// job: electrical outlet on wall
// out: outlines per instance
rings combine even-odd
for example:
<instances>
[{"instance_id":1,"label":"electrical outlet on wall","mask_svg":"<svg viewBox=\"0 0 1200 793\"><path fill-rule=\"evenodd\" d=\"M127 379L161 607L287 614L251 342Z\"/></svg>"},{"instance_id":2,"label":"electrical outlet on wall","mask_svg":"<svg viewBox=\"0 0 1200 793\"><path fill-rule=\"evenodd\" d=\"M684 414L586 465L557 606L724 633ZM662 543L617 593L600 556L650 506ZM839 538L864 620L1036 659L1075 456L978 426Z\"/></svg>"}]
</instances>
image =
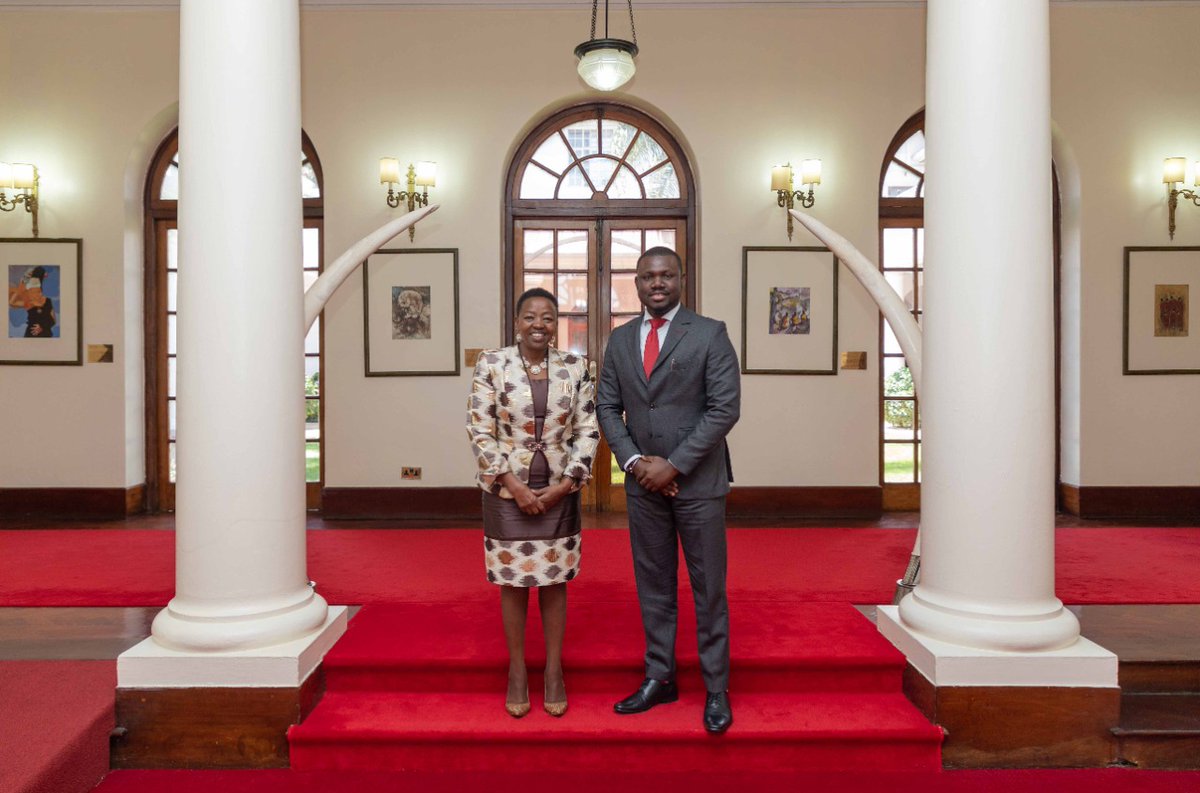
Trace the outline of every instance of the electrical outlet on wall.
<instances>
[{"instance_id":1,"label":"electrical outlet on wall","mask_svg":"<svg viewBox=\"0 0 1200 793\"><path fill-rule=\"evenodd\" d=\"M420 480L422 475L422 467L403 466L401 470L401 478L404 480Z\"/></svg>"}]
</instances>

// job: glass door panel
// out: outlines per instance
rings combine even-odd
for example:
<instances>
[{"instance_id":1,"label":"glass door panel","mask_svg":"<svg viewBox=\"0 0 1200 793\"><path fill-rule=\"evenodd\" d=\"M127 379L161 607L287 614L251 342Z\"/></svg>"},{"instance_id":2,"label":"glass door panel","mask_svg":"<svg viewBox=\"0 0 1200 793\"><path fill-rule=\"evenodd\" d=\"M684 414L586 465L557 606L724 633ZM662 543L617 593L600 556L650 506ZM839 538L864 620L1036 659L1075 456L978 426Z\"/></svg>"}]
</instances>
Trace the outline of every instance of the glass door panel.
<instances>
[{"instance_id":1,"label":"glass door panel","mask_svg":"<svg viewBox=\"0 0 1200 793\"><path fill-rule=\"evenodd\" d=\"M605 349L611 332L621 325L638 318L643 311L637 295L635 279L638 258L648 249L660 246L668 247L679 254L687 271L687 252L683 243L686 238L685 221L672 219L647 219L643 220L603 220L601 263L609 265L601 269L601 294L605 295L605 303L600 320L601 337L598 341L600 350ZM596 459L609 461L607 481L600 483L600 471L596 473L602 510L613 511L625 509L624 474L621 465L604 443ZM683 302L687 303L687 291L683 290Z\"/></svg>"},{"instance_id":2,"label":"glass door panel","mask_svg":"<svg viewBox=\"0 0 1200 793\"><path fill-rule=\"evenodd\" d=\"M560 220L517 220L514 237L517 292L540 286L555 295L559 305L559 325L555 343L557 348L585 354L599 367L612 330L641 315L635 280L637 260L646 249L663 244L679 252L686 265L685 237L686 223L683 219L605 220L587 218ZM622 471L603 440L596 459L609 464L598 463L593 473L593 482L583 493L583 506L605 511L625 509Z\"/></svg>"},{"instance_id":3,"label":"glass door panel","mask_svg":"<svg viewBox=\"0 0 1200 793\"><path fill-rule=\"evenodd\" d=\"M159 311L166 321L159 326L165 329L158 339L159 377L158 389L159 433L158 447L159 509L173 511L175 503L176 461L177 347L177 288L179 267L177 221L160 219L156 236L159 241L158 255L165 266L158 268L161 280ZM305 359L305 447L307 494L306 499L308 508L313 509L320 507L320 490L323 483L320 374L321 362L321 319L319 316L305 339L304 353ZM321 224L320 219L308 219L303 230L303 273L305 289L314 282L322 269Z\"/></svg>"}]
</instances>

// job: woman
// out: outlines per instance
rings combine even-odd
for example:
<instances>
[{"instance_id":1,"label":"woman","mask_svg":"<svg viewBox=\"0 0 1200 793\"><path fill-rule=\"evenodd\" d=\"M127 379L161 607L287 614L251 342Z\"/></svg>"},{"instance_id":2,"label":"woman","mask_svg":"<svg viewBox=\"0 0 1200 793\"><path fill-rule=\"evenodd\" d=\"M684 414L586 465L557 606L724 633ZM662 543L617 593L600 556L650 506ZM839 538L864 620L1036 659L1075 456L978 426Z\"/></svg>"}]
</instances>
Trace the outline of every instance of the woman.
<instances>
[{"instance_id":1,"label":"woman","mask_svg":"<svg viewBox=\"0 0 1200 793\"><path fill-rule=\"evenodd\" d=\"M558 321L556 298L546 290L535 288L522 293L516 305L515 346L482 352L474 371L467 426L479 468L477 479L483 493L485 560L488 580L500 586L501 611L510 660L505 708L512 717L521 717L530 710L524 650L524 633L530 588L537 587L545 638L544 709L553 716L564 715L567 705L561 658L566 612L566 583L578 573L581 547L579 490L589 477L599 435L594 402L595 385L584 357L554 349L551 345Z\"/></svg>"},{"instance_id":2,"label":"woman","mask_svg":"<svg viewBox=\"0 0 1200 793\"><path fill-rule=\"evenodd\" d=\"M9 307L24 308L27 313L24 338L53 338L53 329L57 322L53 301L43 293L43 284L47 275L45 268L38 266L27 271L16 286L9 289Z\"/></svg>"}]
</instances>

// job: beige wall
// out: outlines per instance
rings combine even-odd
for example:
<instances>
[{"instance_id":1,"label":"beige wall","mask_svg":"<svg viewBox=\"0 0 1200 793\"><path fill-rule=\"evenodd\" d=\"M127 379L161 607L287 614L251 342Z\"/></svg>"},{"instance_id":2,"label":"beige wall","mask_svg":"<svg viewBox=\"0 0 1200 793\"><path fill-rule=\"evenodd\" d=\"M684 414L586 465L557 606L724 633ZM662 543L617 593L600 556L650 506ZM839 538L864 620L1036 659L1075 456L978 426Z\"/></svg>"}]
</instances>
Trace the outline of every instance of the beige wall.
<instances>
[{"instance_id":1,"label":"beige wall","mask_svg":"<svg viewBox=\"0 0 1200 793\"><path fill-rule=\"evenodd\" d=\"M1200 6L1169 8L1057 8L1053 17L1053 101L1055 118L1075 152L1082 181L1081 296L1080 482L1089 485L1200 485L1200 416L1200 376L1122 376L1122 271L1124 246L1200 245L1200 210L1181 205L1174 242L1168 238L1164 187L1161 182L1162 158L1177 154L1200 160L1200 113L1194 69L1177 67L1172 54L1193 50L1193 34L1200 22Z\"/></svg>"},{"instance_id":2,"label":"beige wall","mask_svg":"<svg viewBox=\"0 0 1200 793\"><path fill-rule=\"evenodd\" d=\"M115 363L73 367L0 366L0 411L11 429L0 444L0 487L120 487L145 480L142 449L141 235L125 221L127 197L139 205L145 170L158 140L147 151L146 133L162 110L176 101L178 89L178 14L171 12L42 11L0 13L0 161L35 162L41 173L40 236L83 238L84 344L114 343ZM30 223L22 211L0 215L0 236L30 236ZM13 442L26 432L37 439L33 448ZM126 174L138 171L143 175L129 185Z\"/></svg>"},{"instance_id":3,"label":"beige wall","mask_svg":"<svg viewBox=\"0 0 1200 793\"><path fill-rule=\"evenodd\" d=\"M676 131L693 158L700 198L700 308L728 323L735 345L740 345L741 246L787 244L783 218L767 188L770 164L816 156L825 162L815 213L874 258L877 252L876 201L880 160L896 128L923 103L924 12L919 8L639 9L639 74L618 98L643 107ZM116 342L118 363L75 368L0 367L0 412L9 417L35 414L51 454L20 455L6 442L0 455L0 486L119 486L141 482L140 245L137 210L127 212L122 200L136 197L152 146L171 125L177 93L177 14L146 11L0 12L0 160L35 161L44 173L42 235L85 238L85 343ZM501 195L508 158L525 130L553 109L588 96L574 73L571 49L587 32L585 12L509 10L309 11L303 15L304 123L325 167L327 261L390 216L377 181L378 156L439 162L438 213L418 228L416 246L460 248L463 346L491 346L500 341ZM1200 159L1198 104L1186 69L1163 67L1162 52L1185 52L1200 17L1195 5L1130 10L1108 6L1054 9L1054 117L1079 167L1080 318L1066 318L1081 344L1077 378L1063 388L1081 453L1064 466L1064 479L1076 484L1200 484L1194 457L1200 428L1193 414L1200 378L1120 376L1121 247L1133 244L1166 244L1160 158L1177 153ZM326 312L326 483L331 486L400 486L401 465L422 465L425 486L466 484L473 468L462 425L469 372L457 378L363 378L361 281L356 275L335 295ZM730 438L739 485L872 485L878 482L877 316L865 293L842 271L839 348L869 351L870 370L827 377L746 376L743 419ZM1200 212L1183 207L1176 244L1200 244ZM1002 164L982 163L978 176L982 209L989 178L1002 178ZM0 215L0 236L28 234L26 220ZM793 244L814 244L799 228Z\"/></svg>"}]
</instances>

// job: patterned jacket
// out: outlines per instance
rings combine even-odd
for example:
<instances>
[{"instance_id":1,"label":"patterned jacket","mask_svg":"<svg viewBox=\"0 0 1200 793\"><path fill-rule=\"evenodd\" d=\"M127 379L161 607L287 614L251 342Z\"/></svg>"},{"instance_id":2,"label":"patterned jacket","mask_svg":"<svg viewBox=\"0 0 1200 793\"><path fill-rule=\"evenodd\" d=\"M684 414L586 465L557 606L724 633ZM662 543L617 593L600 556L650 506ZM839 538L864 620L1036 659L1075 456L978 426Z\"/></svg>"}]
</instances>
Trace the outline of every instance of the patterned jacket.
<instances>
[{"instance_id":1,"label":"patterned jacket","mask_svg":"<svg viewBox=\"0 0 1200 793\"><path fill-rule=\"evenodd\" d=\"M529 381L516 346L482 351L474 370L472 391L468 399L467 430L478 465L477 482L483 490L493 492L498 477L509 471L526 484L536 447L534 405ZM548 352L549 388L542 440L550 471L550 483L555 484L565 477L572 477L583 483L589 479L600 435L595 409L595 382L585 357L551 348ZM500 487L498 496L513 498L507 488Z\"/></svg>"}]
</instances>

